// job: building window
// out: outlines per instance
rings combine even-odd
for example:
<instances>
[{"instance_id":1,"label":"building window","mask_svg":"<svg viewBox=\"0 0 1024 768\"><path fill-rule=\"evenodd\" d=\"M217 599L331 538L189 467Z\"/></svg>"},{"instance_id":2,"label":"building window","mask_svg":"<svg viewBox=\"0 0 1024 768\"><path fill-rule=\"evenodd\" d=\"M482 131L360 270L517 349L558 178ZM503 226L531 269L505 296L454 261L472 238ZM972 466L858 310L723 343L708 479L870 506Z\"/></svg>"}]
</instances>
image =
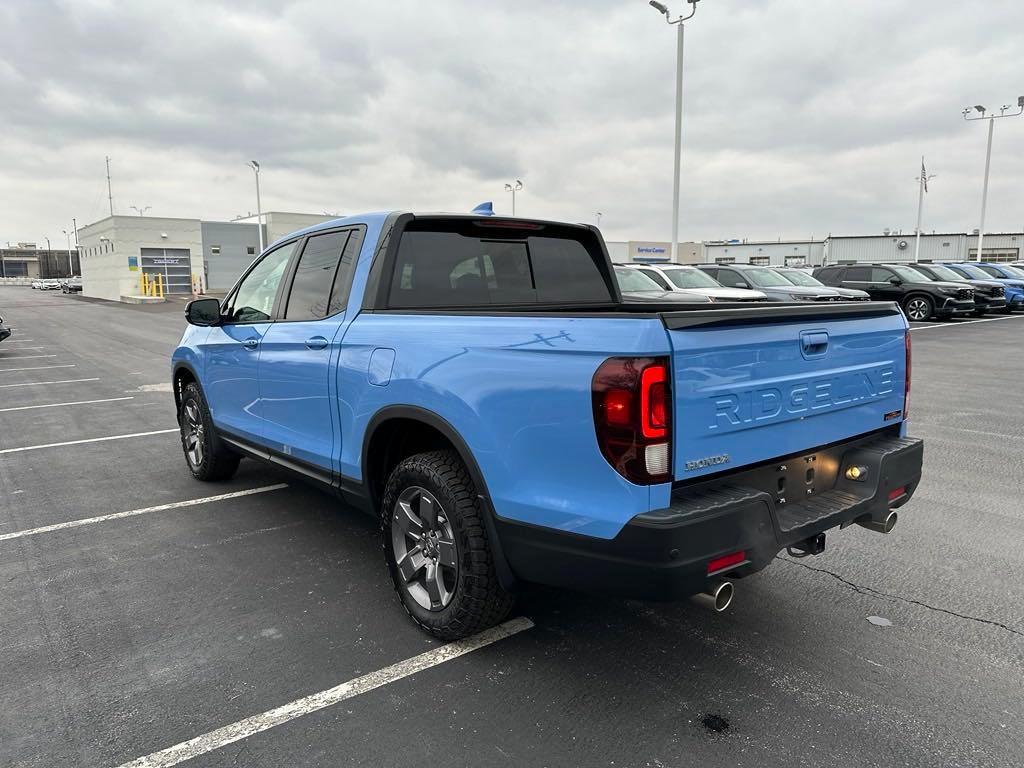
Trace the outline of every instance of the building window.
<instances>
[{"instance_id":1,"label":"building window","mask_svg":"<svg viewBox=\"0 0 1024 768\"><path fill-rule=\"evenodd\" d=\"M996 248L991 249L987 248L983 248L983 257L982 261L994 263L1005 263L1017 261L1019 253L1018 249ZM977 248L969 248L969 261L977 260Z\"/></svg>"},{"instance_id":2,"label":"building window","mask_svg":"<svg viewBox=\"0 0 1024 768\"><path fill-rule=\"evenodd\" d=\"M715 264L735 264L735 258L733 257L715 257Z\"/></svg>"},{"instance_id":3,"label":"building window","mask_svg":"<svg viewBox=\"0 0 1024 768\"><path fill-rule=\"evenodd\" d=\"M950 247L950 242L943 242L942 245L942 247Z\"/></svg>"},{"instance_id":4,"label":"building window","mask_svg":"<svg viewBox=\"0 0 1024 768\"><path fill-rule=\"evenodd\" d=\"M247 254L250 255L255 255L255 247L253 246L248 246L247 249Z\"/></svg>"},{"instance_id":5,"label":"building window","mask_svg":"<svg viewBox=\"0 0 1024 768\"><path fill-rule=\"evenodd\" d=\"M750 256L750 265L767 266L770 264L770 256Z\"/></svg>"},{"instance_id":6,"label":"building window","mask_svg":"<svg viewBox=\"0 0 1024 768\"><path fill-rule=\"evenodd\" d=\"M211 255L219 255L221 252L221 246L217 245L215 245L210 248Z\"/></svg>"},{"instance_id":7,"label":"building window","mask_svg":"<svg viewBox=\"0 0 1024 768\"><path fill-rule=\"evenodd\" d=\"M805 266L807 261L806 257L802 255L785 255L785 266Z\"/></svg>"}]
</instances>

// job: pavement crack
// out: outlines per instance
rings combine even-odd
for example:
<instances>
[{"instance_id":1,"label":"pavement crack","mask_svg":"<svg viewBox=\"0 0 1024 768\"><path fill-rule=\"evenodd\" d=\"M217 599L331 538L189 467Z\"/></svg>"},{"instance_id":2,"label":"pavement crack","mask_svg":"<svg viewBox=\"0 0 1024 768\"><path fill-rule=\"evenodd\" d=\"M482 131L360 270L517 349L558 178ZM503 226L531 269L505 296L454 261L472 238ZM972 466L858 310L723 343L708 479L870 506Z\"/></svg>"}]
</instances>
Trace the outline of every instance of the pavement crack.
<instances>
[{"instance_id":1,"label":"pavement crack","mask_svg":"<svg viewBox=\"0 0 1024 768\"><path fill-rule=\"evenodd\" d=\"M889 593L870 587L857 584L830 570L816 567L797 561L781 557L777 555L776 559L786 563L804 568L811 571L828 575L860 594L875 596L919 606L928 610L949 615L961 619L996 627L1024 638L1024 632L997 621L989 619L962 614L948 609L936 606L911 598Z\"/></svg>"}]
</instances>

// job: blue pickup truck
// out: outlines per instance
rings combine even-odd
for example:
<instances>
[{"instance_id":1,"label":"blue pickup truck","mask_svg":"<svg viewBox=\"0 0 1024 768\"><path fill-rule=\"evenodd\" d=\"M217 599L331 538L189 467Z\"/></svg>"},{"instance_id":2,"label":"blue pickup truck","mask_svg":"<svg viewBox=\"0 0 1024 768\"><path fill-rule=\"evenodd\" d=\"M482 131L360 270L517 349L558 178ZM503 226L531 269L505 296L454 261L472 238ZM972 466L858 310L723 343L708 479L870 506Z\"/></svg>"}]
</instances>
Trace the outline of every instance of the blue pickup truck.
<instances>
[{"instance_id":1,"label":"blue pickup truck","mask_svg":"<svg viewBox=\"0 0 1024 768\"><path fill-rule=\"evenodd\" d=\"M731 602L735 581L761 570L784 548L798 556L822 553L826 531L854 523L887 534L920 482L923 442L907 436L911 334L898 306L886 302L656 305L623 301L604 242L595 227L525 219L397 212L348 217L297 232L268 247L222 301L200 297L185 310L189 324L173 356L173 387L187 467L199 481L231 477L243 456L269 462L333 491L379 519L385 559L402 604L418 626L443 639L465 636L502 620L511 609L517 584L530 582L652 599L695 597L720 611Z\"/></svg>"}]
</instances>

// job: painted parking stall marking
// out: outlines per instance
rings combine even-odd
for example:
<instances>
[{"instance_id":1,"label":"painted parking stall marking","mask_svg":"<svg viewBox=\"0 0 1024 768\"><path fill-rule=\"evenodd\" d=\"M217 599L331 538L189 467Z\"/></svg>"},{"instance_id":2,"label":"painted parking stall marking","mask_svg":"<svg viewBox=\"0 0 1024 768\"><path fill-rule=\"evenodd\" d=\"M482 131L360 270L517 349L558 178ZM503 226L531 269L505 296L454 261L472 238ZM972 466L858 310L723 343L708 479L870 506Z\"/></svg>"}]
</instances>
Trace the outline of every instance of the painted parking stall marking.
<instances>
[{"instance_id":1,"label":"painted parking stall marking","mask_svg":"<svg viewBox=\"0 0 1024 768\"><path fill-rule=\"evenodd\" d=\"M129 518L151 513L184 508L280 490L288 487L286 483L281 483L251 489L153 506L144 508L55 524L4 534L0 534L0 542L95 524L112 520Z\"/></svg>"},{"instance_id":2,"label":"painted parking stall marking","mask_svg":"<svg viewBox=\"0 0 1024 768\"><path fill-rule=\"evenodd\" d=\"M0 356L0 360L30 359L47 358L53 358L58 356L55 354L46 354L44 355L29 355L7 356L6 355ZM2 352L1 348L0 352Z\"/></svg>"},{"instance_id":3,"label":"painted parking stall marking","mask_svg":"<svg viewBox=\"0 0 1024 768\"><path fill-rule=\"evenodd\" d=\"M4 449L0 450L0 454L5 454L52 448L85 444L165 434L180 432L179 428L168 429L108 436L53 443Z\"/></svg>"},{"instance_id":4,"label":"painted parking stall marking","mask_svg":"<svg viewBox=\"0 0 1024 768\"><path fill-rule=\"evenodd\" d=\"M76 364L59 364L57 365L41 366L14 368L0 368L0 373L9 372L25 371L44 370L62 368L76 367Z\"/></svg>"},{"instance_id":5,"label":"painted parking stall marking","mask_svg":"<svg viewBox=\"0 0 1024 768\"><path fill-rule=\"evenodd\" d=\"M231 724L194 738L123 764L117 768L168 768L314 712L318 711L460 657L531 628L535 625L529 618L519 617L462 640L452 642L327 689Z\"/></svg>"},{"instance_id":6,"label":"painted parking stall marking","mask_svg":"<svg viewBox=\"0 0 1024 768\"><path fill-rule=\"evenodd\" d=\"M1009 316L971 320L948 323L934 324L911 327L910 331L918 331L938 328L951 329L981 323L998 322L1019 319L1024 315Z\"/></svg>"},{"instance_id":7,"label":"painted parking stall marking","mask_svg":"<svg viewBox=\"0 0 1024 768\"><path fill-rule=\"evenodd\" d=\"M98 377L73 380L62 380L42 382L30 382L0 385L0 388L7 388L33 386L40 386L62 384L78 383L100 381Z\"/></svg>"},{"instance_id":8,"label":"painted parking stall marking","mask_svg":"<svg viewBox=\"0 0 1024 768\"><path fill-rule=\"evenodd\" d=\"M8 412L49 408L58 407L74 406L94 404L133 400L134 398L130 396L121 397L81 401L22 406L5 408L0 408L0 412Z\"/></svg>"}]
</instances>

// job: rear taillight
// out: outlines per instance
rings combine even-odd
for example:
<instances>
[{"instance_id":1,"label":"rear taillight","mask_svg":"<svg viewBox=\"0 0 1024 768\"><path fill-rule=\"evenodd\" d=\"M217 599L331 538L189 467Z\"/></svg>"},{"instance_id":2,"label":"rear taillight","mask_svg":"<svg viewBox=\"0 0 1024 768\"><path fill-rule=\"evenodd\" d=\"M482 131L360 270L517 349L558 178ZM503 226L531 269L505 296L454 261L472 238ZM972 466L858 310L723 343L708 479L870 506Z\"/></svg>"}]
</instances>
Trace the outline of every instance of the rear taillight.
<instances>
[{"instance_id":1,"label":"rear taillight","mask_svg":"<svg viewBox=\"0 0 1024 768\"><path fill-rule=\"evenodd\" d=\"M650 484L671 481L670 443L671 431L671 407L668 358L646 358L619 357L606 360L595 373L592 384L592 399L596 433L601 452L616 471L633 483Z\"/></svg>"},{"instance_id":2,"label":"rear taillight","mask_svg":"<svg viewBox=\"0 0 1024 768\"><path fill-rule=\"evenodd\" d=\"M905 337L905 392L903 414L904 419L909 419L909 402L911 386L911 334L910 329L907 329Z\"/></svg>"}]
</instances>

